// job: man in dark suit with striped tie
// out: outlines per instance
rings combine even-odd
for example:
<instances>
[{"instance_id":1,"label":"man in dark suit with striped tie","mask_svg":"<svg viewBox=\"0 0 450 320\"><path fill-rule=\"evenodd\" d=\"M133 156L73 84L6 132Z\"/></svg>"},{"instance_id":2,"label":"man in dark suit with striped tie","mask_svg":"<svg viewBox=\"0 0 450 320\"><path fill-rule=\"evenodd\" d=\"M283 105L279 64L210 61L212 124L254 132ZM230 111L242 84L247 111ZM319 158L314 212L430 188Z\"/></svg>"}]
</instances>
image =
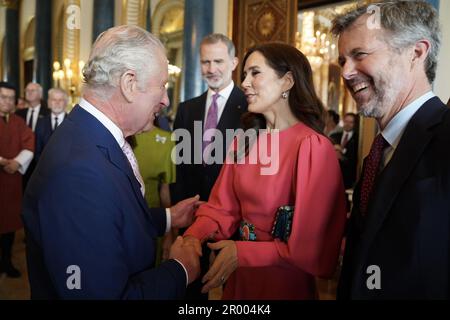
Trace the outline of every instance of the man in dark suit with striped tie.
<instances>
[{"instance_id":1,"label":"man in dark suit with striped tie","mask_svg":"<svg viewBox=\"0 0 450 320\"><path fill-rule=\"evenodd\" d=\"M43 149L49 140L52 134L65 118L66 114L65 111L68 101L68 97L67 93L63 90L59 88L51 88L48 92L48 106L51 111L51 113L46 116L39 119L37 124L35 133L36 137L36 141L35 158L36 162L38 161Z\"/></svg>"}]
</instances>

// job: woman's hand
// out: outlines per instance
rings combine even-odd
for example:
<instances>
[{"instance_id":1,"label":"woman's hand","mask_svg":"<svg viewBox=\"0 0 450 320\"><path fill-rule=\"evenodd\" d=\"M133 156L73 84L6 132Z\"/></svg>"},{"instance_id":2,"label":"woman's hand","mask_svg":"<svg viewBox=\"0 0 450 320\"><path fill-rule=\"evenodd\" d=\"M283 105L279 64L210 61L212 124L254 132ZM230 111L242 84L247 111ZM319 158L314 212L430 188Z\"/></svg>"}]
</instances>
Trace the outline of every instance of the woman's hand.
<instances>
[{"instance_id":1,"label":"woman's hand","mask_svg":"<svg viewBox=\"0 0 450 320\"><path fill-rule=\"evenodd\" d=\"M208 247L212 250L220 250L215 259L214 262L202 280L203 283L207 283L202 287L202 293L206 293L212 289L221 286L236 269L238 265L237 250L236 246L235 241L229 240L224 240L214 243L208 243Z\"/></svg>"}]
</instances>

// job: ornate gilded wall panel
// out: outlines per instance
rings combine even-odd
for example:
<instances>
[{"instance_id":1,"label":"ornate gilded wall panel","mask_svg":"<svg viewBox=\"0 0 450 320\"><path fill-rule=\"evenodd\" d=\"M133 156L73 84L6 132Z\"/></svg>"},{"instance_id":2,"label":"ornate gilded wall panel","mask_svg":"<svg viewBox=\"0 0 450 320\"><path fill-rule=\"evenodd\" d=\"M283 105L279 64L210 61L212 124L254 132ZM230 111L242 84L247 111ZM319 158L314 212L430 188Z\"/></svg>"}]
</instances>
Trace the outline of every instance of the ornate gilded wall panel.
<instances>
[{"instance_id":1,"label":"ornate gilded wall panel","mask_svg":"<svg viewBox=\"0 0 450 320\"><path fill-rule=\"evenodd\" d=\"M122 0L122 16L121 20L122 24L135 25L145 28L146 26L146 15L149 5L148 0Z\"/></svg>"},{"instance_id":2,"label":"ornate gilded wall panel","mask_svg":"<svg viewBox=\"0 0 450 320\"><path fill-rule=\"evenodd\" d=\"M235 0L234 5L234 17L233 40L235 43L238 56L241 62L246 50L250 47L256 44L273 41L278 41L291 44L295 44L295 36L297 28L297 0ZM241 78L238 72L236 79Z\"/></svg>"}]
</instances>

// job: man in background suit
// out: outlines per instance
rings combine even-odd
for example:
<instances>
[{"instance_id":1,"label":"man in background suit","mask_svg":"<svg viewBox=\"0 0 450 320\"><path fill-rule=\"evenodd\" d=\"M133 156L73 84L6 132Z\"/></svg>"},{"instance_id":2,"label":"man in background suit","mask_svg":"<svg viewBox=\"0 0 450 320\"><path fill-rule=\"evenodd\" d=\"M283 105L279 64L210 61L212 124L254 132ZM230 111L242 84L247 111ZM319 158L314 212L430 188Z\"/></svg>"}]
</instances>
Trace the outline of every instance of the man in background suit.
<instances>
[{"instance_id":1,"label":"man in background suit","mask_svg":"<svg viewBox=\"0 0 450 320\"><path fill-rule=\"evenodd\" d=\"M433 94L431 85L435 78L441 37L437 11L429 4L422 1L396 1L377 4L379 10L374 10L365 6L339 16L333 21L333 33L339 36L339 59L345 84L351 92L359 110L363 116L375 118L380 128L369 154L364 161L362 177L355 190L353 211L350 218L342 271L338 291L338 299L450 299L449 281L450 165L450 112L443 102ZM379 17L381 25L376 25Z\"/></svg>"},{"instance_id":2,"label":"man in background suit","mask_svg":"<svg viewBox=\"0 0 450 320\"><path fill-rule=\"evenodd\" d=\"M335 147L338 157L344 181L345 188L349 189L353 188L356 178L358 151L358 133L356 127L357 115L353 113L347 113L344 117L343 122L344 124L342 132L334 133L330 137Z\"/></svg>"},{"instance_id":3,"label":"man in background suit","mask_svg":"<svg viewBox=\"0 0 450 320\"><path fill-rule=\"evenodd\" d=\"M43 90L40 84L31 82L27 84L25 91L25 98L28 104L29 104L29 108L17 110L16 114L23 118L28 126L34 133L40 124L38 120L43 118L51 112L43 102L42 104ZM24 191L37 163L36 157L34 157L27 170L23 177L23 189Z\"/></svg>"},{"instance_id":4,"label":"man in background suit","mask_svg":"<svg viewBox=\"0 0 450 320\"><path fill-rule=\"evenodd\" d=\"M68 97L67 93L63 90L59 88L51 88L48 92L48 106L51 111L51 113L44 117L38 120L35 133L36 137L36 142L35 159L37 163L42 152L45 146L49 140L52 134L56 129L62 122L66 116L65 109L67 105L68 101Z\"/></svg>"},{"instance_id":5,"label":"man in background suit","mask_svg":"<svg viewBox=\"0 0 450 320\"><path fill-rule=\"evenodd\" d=\"M198 255L193 247L184 244L180 236L171 248L168 260L154 269L155 239L174 227L185 227L191 224L198 197L185 200L168 209L149 209L143 197L145 190L134 153L125 138L140 132L152 129L154 119L160 110L169 104L166 88L168 77L168 66L164 48L157 38L139 27L125 25L109 29L100 35L94 44L88 61L83 71L85 86L83 97L52 136L31 179L25 194L23 216L27 238L27 259L32 299L183 299L186 286L199 275L199 264Z\"/></svg>"},{"instance_id":6,"label":"man in background suit","mask_svg":"<svg viewBox=\"0 0 450 320\"><path fill-rule=\"evenodd\" d=\"M200 54L201 70L203 78L208 84L208 90L200 96L183 102L179 106L174 124L174 129L185 129L189 131L191 138L191 154L190 163L177 164L176 171L176 183L171 190L172 198L175 202L184 198L199 194L202 201L207 201L213 186L219 174L226 154L227 146L224 139L222 158L220 163L206 164L202 156L204 147L209 143L203 132L203 142L197 141L197 145L203 148L195 148L194 137L194 127L195 123L200 124L204 132L208 129L215 128L220 131L224 138L226 129L236 129L241 127L240 121L241 115L247 111L247 102L244 94L234 83L232 79L232 73L238 65L238 60L235 54L235 48L233 42L223 34L212 34L205 37L200 44ZM199 280L188 290L188 297L195 299L206 299L207 295L200 294L202 285ZM209 252L205 244L204 251L202 258L202 271L207 271L209 267ZM195 158L203 159L203 163L195 163Z\"/></svg>"}]
</instances>

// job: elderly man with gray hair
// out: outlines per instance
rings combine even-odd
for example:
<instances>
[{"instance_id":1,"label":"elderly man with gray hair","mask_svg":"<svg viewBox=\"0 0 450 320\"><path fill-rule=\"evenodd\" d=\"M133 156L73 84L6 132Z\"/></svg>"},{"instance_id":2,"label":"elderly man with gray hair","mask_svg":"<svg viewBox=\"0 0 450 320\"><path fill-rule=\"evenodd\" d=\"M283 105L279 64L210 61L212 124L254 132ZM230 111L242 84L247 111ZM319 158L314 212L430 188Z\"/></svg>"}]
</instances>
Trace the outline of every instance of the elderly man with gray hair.
<instances>
[{"instance_id":1,"label":"elderly man with gray hair","mask_svg":"<svg viewBox=\"0 0 450 320\"><path fill-rule=\"evenodd\" d=\"M199 258L194 248L184 244L180 236L171 247L169 260L154 268L156 238L174 227L185 227L191 223L199 197L194 197L180 202L168 210L160 209L149 209L144 199L144 185L132 150L125 138L136 133L152 129L154 119L158 112L169 104L166 88L168 77L168 64L163 45L158 39L143 29L133 26L119 26L106 31L97 38L83 73L86 82L83 97L55 132L45 149L25 194L23 216L27 237L27 259L32 298L39 299L178 299L183 297L187 285L199 275Z\"/></svg>"},{"instance_id":2,"label":"elderly man with gray hair","mask_svg":"<svg viewBox=\"0 0 450 320\"><path fill-rule=\"evenodd\" d=\"M450 169L450 111L432 91L432 84L435 78L441 35L437 11L429 4L422 1L394 1L360 7L336 18L333 23L333 33L339 36L339 59L345 84L356 102L358 110L363 116L375 118L381 132L376 136L369 154L365 159L360 181L355 189L353 211L350 218L342 271L338 291L338 299L450 299L449 283Z\"/></svg>"},{"instance_id":3,"label":"elderly man with gray hair","mask_svg":"<svg viewBox=\"0 0 450 320\"><path fill-rule=\"evenodd\" d=\"M38 161L43 149L48 142L51 136L56 129L62 122L66 116L65 108L66 109L68 102L68 96L67 92L60 88L51 88L48 92L48 107L51 111L50 114L38 120L38 123L36 127L35 138L36 136L35 160Z\"/></svg>"}]
</instances>

